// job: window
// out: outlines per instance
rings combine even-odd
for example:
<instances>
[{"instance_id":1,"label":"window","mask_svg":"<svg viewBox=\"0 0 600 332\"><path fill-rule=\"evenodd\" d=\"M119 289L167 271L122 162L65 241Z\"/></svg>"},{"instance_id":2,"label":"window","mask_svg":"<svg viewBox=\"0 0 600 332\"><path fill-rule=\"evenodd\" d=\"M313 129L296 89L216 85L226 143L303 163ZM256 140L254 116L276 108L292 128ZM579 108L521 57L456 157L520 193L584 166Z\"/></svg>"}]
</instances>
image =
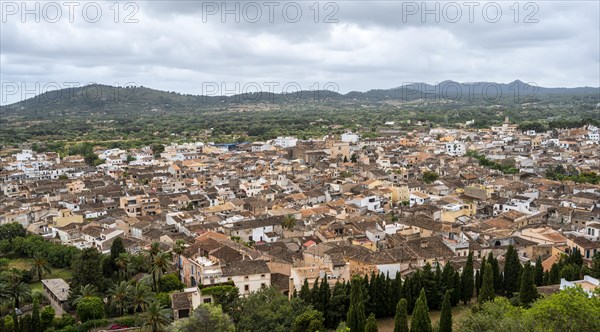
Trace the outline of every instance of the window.
<instances>
[{"instance_id":1,"label":"window","mask_svg":"<svg viewBox=\"0 0 600 332\"><path fill-rule=\"evenodd\" d=\"M249 285L244 285L244 291L247 292L249 291Z\"/></svg>"},{"instance_id":2,"label":"window","mask_svg":"<svg viewBox=\"0 0 600 332\"><path fill-rule=\"evenodd\" d=\"M265 274L261 274L261 278L265 278Z\"/></svg>"},{"instance_id":3,"label":"window","mask_svg":"<svg viewBox=\"0 0 600 332\"><path fill-rule=\"evenodd\" d=\"M245 280L249 280L249 276L246 275L244 278Z\"/></svg>"},{"instance_id":4,"label":"window","mask_svg":"<svg viewBox=\"0 0 600 332\"><path fill-rule=\"evenodd\" d=\"M208 304L209 304L213 301L212 300L211 298L205 298L204 300L203 298L203 303Z\"/></svg>"},{"instance_id":5,"label":"window","mask_svg":"<svg viewBox=\"0 0 600 332\"><path fill-rule=\"evenodd\" d=\"M261 283L261 288L266 288L266 283Z\"/></svg>"}]
</instances>

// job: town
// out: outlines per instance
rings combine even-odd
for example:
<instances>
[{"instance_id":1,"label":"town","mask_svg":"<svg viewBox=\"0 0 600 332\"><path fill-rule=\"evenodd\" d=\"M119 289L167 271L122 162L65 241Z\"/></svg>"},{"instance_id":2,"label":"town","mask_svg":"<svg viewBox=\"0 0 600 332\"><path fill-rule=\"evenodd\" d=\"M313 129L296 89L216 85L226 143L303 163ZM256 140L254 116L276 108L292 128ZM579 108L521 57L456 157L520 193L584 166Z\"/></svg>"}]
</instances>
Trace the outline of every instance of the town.
<instances>
[{"instance_id":1,"label":"town","mask_svg":"<svg viewBox=\"0 0 600 332\"><path fill-rule=\"evenodd\" d=\"M385 285L406 284L416 276L449 271L451 282L444 286L450 291L464 283L465 271L470 271L470 293L453 295L452 306L482 294L486 280L492 280L492 294L519 292L520 279L509 282L511 266L517 263L519 273L530 270L536 296L552 294L578 284L591 296L600 288L600 128L593 126L547 131L521 130L507 118L503 124L484 129L420 127L411 131L366 138L351 132L306 141L286 136L263 142L220 144L205 142L171 143L154 152L150 146L131 150L95 148L96 166L89 165L83 155L62 156L56 152L37 153L27 147L0 158L0 226L19 224L29 234L44 238L46 242L112 257L117 280L142 280L143 270L131 271L124 265L136 255L148 252L155 261L163 253L169 253L159 269L150 268L152 290L157 291L170 274L179 285L166 294L171 318L176 321L189 316L199 305L217 302L226 308L223 296L216 296L215 290L230 286L241 299L271 288L287 298L310 298L306 291L328 287L334 291L358 277ZM69 274L64 278L50 278L44 268L29 280L40 280L45 300L58 313L80 312L71 297L87 286ZM393 317L401 295L396 294L394 303L383 309L367 307L378 318ZM442 308L443 289L435 294L426 289L430 310ZM15 246L9 232L2 232L2 255L11 254ZM327 327L334 329L348 318L345 311L339 317L321 316ZM414 310L420 288L408 300L409 312ZM134 305L120 308L120 314L138 312ZM328 311L326 305L307 300L322 312ZM492 276L484 277L488 264L495 270ZM36 261L45 253L37 252L31 257ZM116 241L121 252L114 258Z\"/></svg>"}]
</instances>

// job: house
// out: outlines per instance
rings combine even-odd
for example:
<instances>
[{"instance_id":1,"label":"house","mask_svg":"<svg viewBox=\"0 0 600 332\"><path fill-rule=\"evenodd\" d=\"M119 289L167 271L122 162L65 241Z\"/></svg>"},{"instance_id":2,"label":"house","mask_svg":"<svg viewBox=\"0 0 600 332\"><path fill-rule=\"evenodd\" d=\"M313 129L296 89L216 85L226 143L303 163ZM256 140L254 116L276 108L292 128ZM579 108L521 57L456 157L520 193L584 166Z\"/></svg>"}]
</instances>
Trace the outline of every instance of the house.
<instances>
[{"instance_id":1,"label":"house","mask_svg":"<svg viewBox=\"0 0 600 332\"><path fill-rule=\"evenodd\" d=\"M568 281L562 277L561 279L560 286L560 290L564 290L565 288L578 286L582 288L590 297L594 295L597 289L600 289L600 280L597 279L590 276L586 275L583 280L572 281Z\"/></svg>"},{"instance_id":2,"label":"house","mask_svg":"<svg viewBox=\"0 0 600 332\"><path fill-rule=\"evenodd\" d=\"M44 294L54 309L56 313L56 315L60 316L69 310L68 301L70 286L63 279L57 278L55 279L42 279L42 285L44 290Z\"/></svg>"},{"instance_id":3,"label":"house","mask_svg":"<svg viewBox=\"0 0 600 332\"><path fill-rule=\"evenodd\" d=\"M270 286L271 284L271 273L266 262L261 260L242 260L228 263L220 269L222 270L221 282L231 281L239 290L240 296L245 296L251 293Z\"/></svg>"}]
</instances>

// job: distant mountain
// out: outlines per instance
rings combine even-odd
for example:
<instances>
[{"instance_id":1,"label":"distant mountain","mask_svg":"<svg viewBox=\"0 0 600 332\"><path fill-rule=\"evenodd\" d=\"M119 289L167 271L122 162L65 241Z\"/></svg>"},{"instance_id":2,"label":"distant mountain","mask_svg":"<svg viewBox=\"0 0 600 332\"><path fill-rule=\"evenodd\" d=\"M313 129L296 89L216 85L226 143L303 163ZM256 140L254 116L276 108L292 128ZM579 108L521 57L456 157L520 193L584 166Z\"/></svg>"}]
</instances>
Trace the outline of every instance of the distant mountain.
<instances>
[{"instance_id":1,"label":"distant mountain","mask_svg":"<svg viewBox=\"0 0 600 332\"><path fill-rule=\"evenodd\" d=\"M95 84L82 87L51 91L13 104L0 107L0 115L46 119L58 116L103 114L101 115L122 114L134 115L155 110L167 112L178 112L219 109L222 105L249 104L324 103L383 102L388 100L407 101L424 100L428 101L443 100L455 101L474 100L484 103L521 102L537 101L541 98L553 95L577 96L586 95L597 97L600 93L600 88L590 87L566 88L552 88L540 87L517 80L508 84L489 82L459 83L454 81L446 81L433 85L422 83L405 83L397 88L371 90L364 92L351 92L344 94L328 91L302 91L290 94L277 94L265 92L227 96L204 96L183 94L152 89L144 87L117 87Z\"/></svg>"}]
</instances>

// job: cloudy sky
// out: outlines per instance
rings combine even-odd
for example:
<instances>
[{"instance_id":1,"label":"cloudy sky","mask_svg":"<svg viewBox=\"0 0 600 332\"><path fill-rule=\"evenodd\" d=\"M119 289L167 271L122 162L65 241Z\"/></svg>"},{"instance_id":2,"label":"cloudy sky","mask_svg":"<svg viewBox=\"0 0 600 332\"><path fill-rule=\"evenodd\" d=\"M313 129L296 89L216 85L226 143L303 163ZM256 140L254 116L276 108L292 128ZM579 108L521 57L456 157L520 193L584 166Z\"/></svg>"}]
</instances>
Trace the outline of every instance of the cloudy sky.
<instances>
[{"instance_id":1,"label":"cloudy sky","mask_svg":"<svg viewBox=\"0 0 600 332\"><path fill-rule=\"evenodd\" d=\"M463 82L483 81L510 82L516 79L551 87L600 86L600 6L598 1L477 2L424 2L376 1L255 1L123 1L116 5L111 1L1 1L0 58L1 104L11 103L44 91L93 82L114 85L133 85L192 94L227 94L257 90L280 92L292 85L303 89L328 88L344 92L396 87L409 82L437 83L448 79Z\"/></svg>"}]
</instances>

